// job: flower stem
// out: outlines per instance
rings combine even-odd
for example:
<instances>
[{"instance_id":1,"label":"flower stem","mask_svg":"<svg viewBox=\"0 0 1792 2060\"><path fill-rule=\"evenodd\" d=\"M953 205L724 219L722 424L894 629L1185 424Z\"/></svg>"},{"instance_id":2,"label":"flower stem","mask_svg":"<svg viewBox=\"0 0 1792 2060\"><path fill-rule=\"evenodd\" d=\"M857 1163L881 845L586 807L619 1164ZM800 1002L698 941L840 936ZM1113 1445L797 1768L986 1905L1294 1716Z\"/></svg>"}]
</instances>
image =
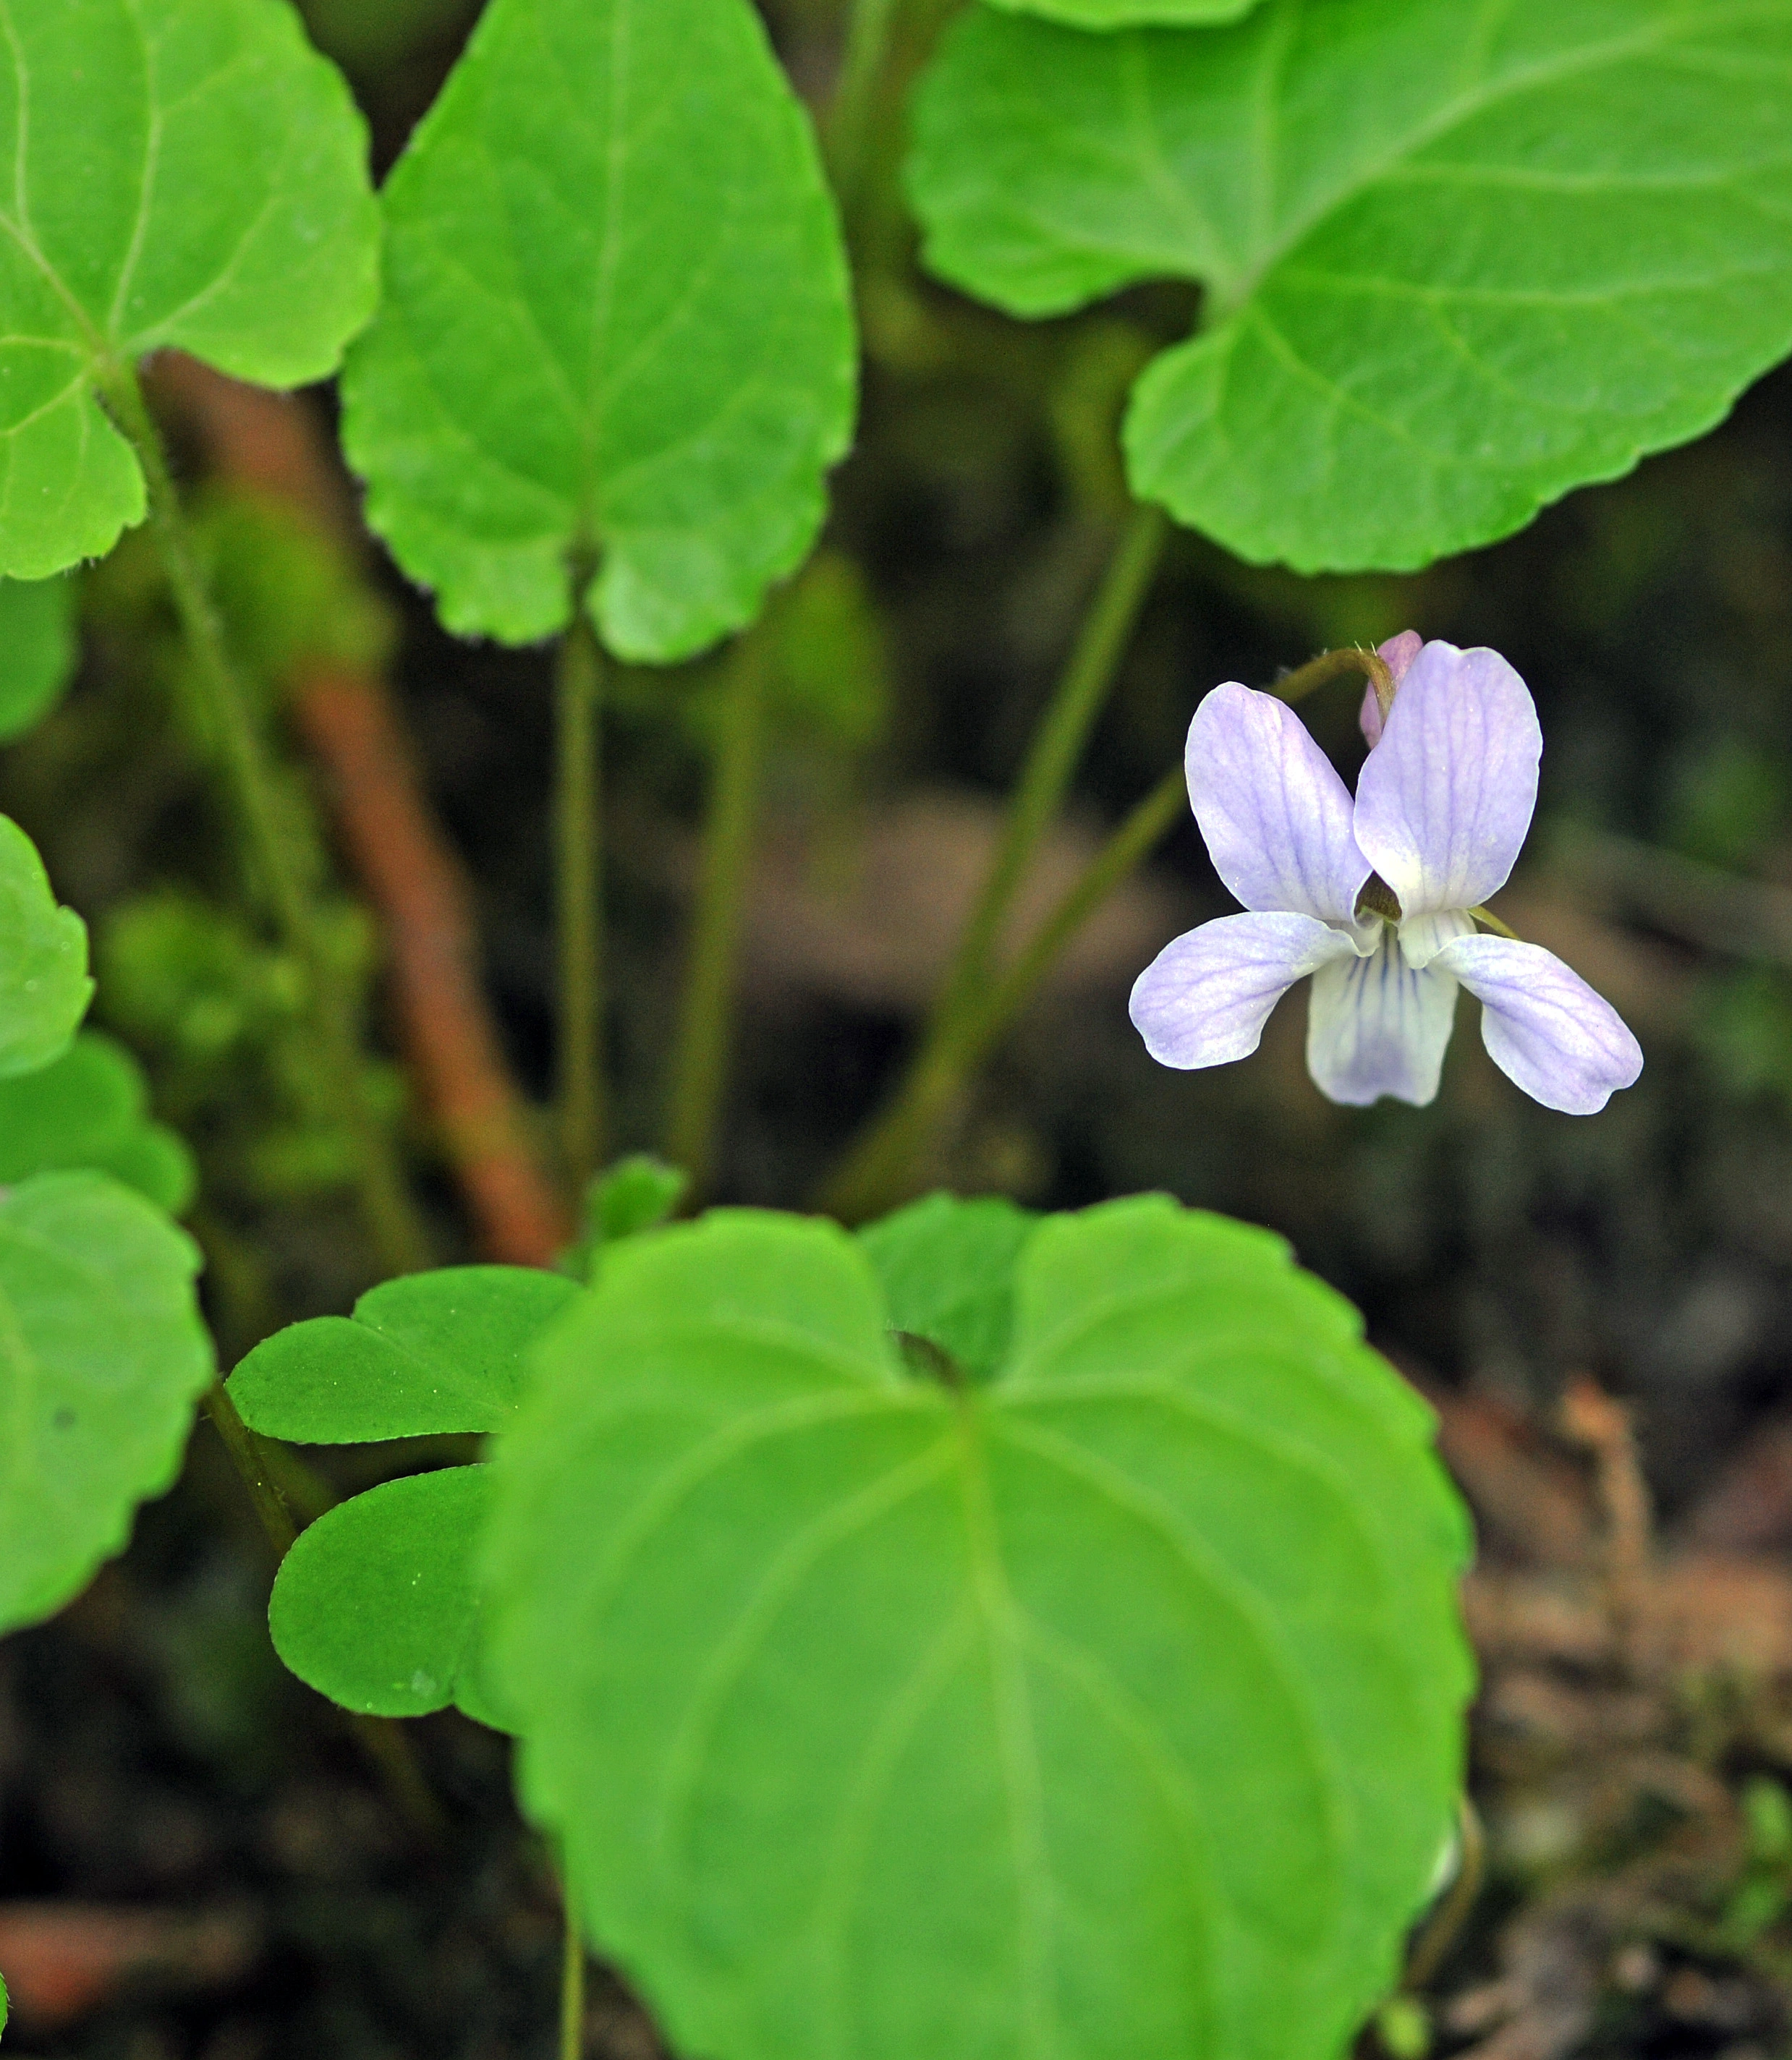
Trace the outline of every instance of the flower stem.
<instances>
[{"instance_id":1,"label":"flower stem","mask_svg":"<svg viewBox=\"0 0 1792 2060\"><path fill-rule=\"evenodd\" d=\"M698 905L670 1078L666 1156L690 1175L692 1201L699 1200L710 1179L732 1036L738 948L758 816L765 741L767 660L763 636L750 634L738 641L730 657L704 845Z\"/></svg>"},{"instance_id":2,"label":"flower stem","mask_svg":"<svg viewBox=\"0 0 1792 2060\"><path fill-rule=\"evenodd\" d=\"M1278 679L1268 691L1286 701L1294 702L1335 679L1355 672L1374 685L1384 721L1391 708L1394 693L1394 681L1386 662L1374 651L1348 645L1323 653Z\"/></svg>"},{"instance_id":3,"label":"flower stem","mask_svg":"<svg viewBox=\"0 0 1792 2060\"><path fill-rule=\"evenodd\" d=\"M603 676L603 657L586 605L593 568L582 562L573 569L574 613L559 645L556 671L556 821L559 976L559 1129L564 1168L581 1193L602 1162L605 1123L602 990L602 846L599 823L600 745L599 703Z\"/></svg>"},{"instance_id":4,"label":"flower stem","mask_svg":"<svg viewBox=\"0 0 1792 2060\"><path fill-rule=\"evenodd\" d=\"M1078 631L1074 647L1033 739L1016 785L995 860L960 940L934 1014L936 1021L954 1016L986 983L1002 929L1028 865L1062 804L1090 731L1109 697L1134 627L1159 561L1170 525L1161 509L1139 505L1131 514Z\"/></svg>"},{"instance_id":5,"label":"flower stem","mask_svg":"<svg viewBox=\"0 0 1792 2060\"><path fill-rule=\"evenodd\" d=\"M251 872L282 943L304 970L307 1013L332 1116L351 1141L362 1217L381 1264L388 1274L418 1271L430 1264L428 1240L410 1195L389 1131L368 1100L353 995L327 948L320 913L308 884L319 869L279 805L275 770L250 701L235 671L192 535L172 481L165 449L133 366L114 366L102 389L111 416L134 450L146 480L150 528L190 659L195 689L215 742L219 767L244 836Z\"/></svg>"},{"instance_id":6,"label":"flower stem","mask_svg":"<svg viewBox=\"0 0 1792 2060\"><path fill-rule=\"evenodd\" d=\"M1062 804L1084 744L1110 693L1168 536L1168 519L1154 506L1134 509L1080 628L1072 653L1029 749L990 875L962 932L914 1056L893 1093L824 1188L824 1206L853 1221L876 1212L903 1194L931 1132L1006 1020L991 1024L991 1004L1010 990L1014 974L1033 961L1039 939L1006 980L993 981L997 946L1028 865ZM1094 901L1075 911L1059 934L1058 916L1039 935L1054 940L1025 986L1022 1000ZM1115 836L1122 839L1158 799L1154 794ZM1112 843L1090 868L1099 872L1114 848ZM1074 888L1058 912L1062 916L1079 891ZM1099 891L1104 894L1122 874L1116 872Z\"/></svg>"},{"instance_id":7,"label":"flower stem","mask_svg":"<svg viewBox=\"0 0 1792 2060\"><path fill-rule=\"evenodd\" d=\"M937 1015L896 1093L854 1147L822 1192L822 1206L848 1222L863 1220L896 1204L909 1193L929 1141L975 1070L1032 995L1057 957L1088 916L1144 859L1174 823L1186 802L1185 775L1180 765L1170 771L1120 824L1046 922L1000 979L974 986L956 1010ZM1388 669L1377 654L1352 648L1325 653L1281 679L1271 691L1290 702L1352 671L1378 681Z\"/></svg>"},{"instance_id":8,"label":"flower stem","mask_svg":"<svg viewBox=\"0 0 1792 2060\"><path fill-rule=\"evenodd\" d=\"M1178 766L1134 807L1010 967L978 1003L943 1024L911 1068L899 1092L833 1178L824 1194L824 1207L847 1222L863 1221L906 1199L930 1140L978 1066L1026 1004L1057 957L1086 919L1158 842L1186 804L1183 775Z\"/></svg>"}]
</instances>

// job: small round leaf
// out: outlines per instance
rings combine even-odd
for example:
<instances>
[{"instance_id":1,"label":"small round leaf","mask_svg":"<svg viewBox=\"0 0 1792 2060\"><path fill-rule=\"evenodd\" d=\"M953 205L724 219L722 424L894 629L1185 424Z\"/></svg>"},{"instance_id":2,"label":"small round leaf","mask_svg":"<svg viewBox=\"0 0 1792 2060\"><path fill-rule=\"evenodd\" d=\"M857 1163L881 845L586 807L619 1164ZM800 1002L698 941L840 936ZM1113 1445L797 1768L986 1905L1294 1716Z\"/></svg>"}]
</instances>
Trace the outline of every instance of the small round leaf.
<instances>
[{"instance_id":1,"label":"small round leaf","mask_svg":"<svg viewBox=\"0 0 1792 2060\"><path fill-rule=\"evenodd\" d=\"M199 1259L193 1244L142 1198L99 1174L42 1173L8 1191L0 1200L0 1631L32 1623L58 1610L125 1541L137 1504L167 1488L178 1468L196 1399L213 1377L212 1343L198 1315L192 1284Z\"/></svg>"},{"instance_id":2,"label":"small round leaf","mask_svg":"<svg viewBox=\"0 0 1792 2060\"><path fill-rule=\"evenodd\" d=\"M72 579L58 577L35 581L0 581L0 743L11 742L26 733L51 711L64 693L74 671L76 654L75 585Z\"/></svg>"},{"instance_id":3,"label":"small round leaf","mask_svg":"<svg viewBox=\"0 0 1792 2060\"><path fill-rule=\"evenodd\" d=\"M470 1561L486 1511L489 1468L476 1465L449 1468L386 1482L331 1510L302 1532L282 1564L270 1602L270 1628L275 1648L290 1670L319 1692L351 1711L392 1717L418 1716L448 1706L470 1665L478 1623Z\"/></svg>"},{"instance_id":4,"label":"small round leaf","mask_svg":"<svg viewBox=\"0 0 1792 2060\"><path fill-rule=\"evenodd\" d=\"M0 1184L12 1184L42 1172L86 1168L109 1173L171 1214L178 1214L191 1202L196 1179L191 1156L178 1136L148 1118L146 1083L135 1060L124 1048L102 1033L84 1030L60 1057L38 1072L0 1080Z\"/></svg>"},{"instance_id":5,"label":"small round leaf","mask_svg":"<svg viewBox=\"0 0 1792 2060\"><path fill-rule=\"evenodd\" d=\"M0 816L0 1080L45 1068L66 1050L87 1009L93 988L87 973L87 940L85 926L72 911L58 906L41 860L29 838L9 819Z\"/></svg>"},{"instance_id":6,"label":"small round leaf","mask_svg":"<svg viewBox=\"0 0 1792 2060\"><path fill-rule=\"evenodd\" d=\"M442 1268L386 1281L360 1298L351 1319L327 1315L286 1327L246 1354L230 1377L228 1391L246 1423L266 1435L302 1443L360 1443L434 1434L478 1434L503 1429L511 1421L526 1373L526 1349L581 1291L577 1283L558 1274L504 1265Z\"/></svg>"}]
</instances>

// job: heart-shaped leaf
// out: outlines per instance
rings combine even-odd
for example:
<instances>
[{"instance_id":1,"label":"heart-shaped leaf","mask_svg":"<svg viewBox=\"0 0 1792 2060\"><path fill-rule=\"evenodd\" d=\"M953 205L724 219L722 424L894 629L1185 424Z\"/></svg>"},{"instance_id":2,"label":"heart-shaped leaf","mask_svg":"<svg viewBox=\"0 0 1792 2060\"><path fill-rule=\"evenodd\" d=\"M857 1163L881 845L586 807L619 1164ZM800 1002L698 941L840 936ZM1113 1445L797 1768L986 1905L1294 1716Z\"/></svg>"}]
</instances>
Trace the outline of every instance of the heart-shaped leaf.
<instances>
[{"instance_id":1,"label":"heart-shaped leaf","mask_svg":"<svg viewBox=\"0 0 1792 2060\"><path fill-rule=\"evenodd\" d=\"M190 1155L178 1136L148 1117L146 1088L141 1070L125 1048L98 1032L82 1032L63 1056L41 1071L0 1082L0 1184L14 1184L38 1172L84 1168L107 1172L173 1215L182 1212L192 1201L195 1175Z\"/></svg>"},{"instance_id":2,"label":"heart-shaped leaf","mask_svg":"<svg viewBox=\"0 0 1792 2060\"><path fill-rule=\"evenodd\" d=\"M968 1378L986 1379L1006 1354L1013 1323L1014 1275L1018 1256L1039 1218L1000 1196L966 1200L937 1192L858 1231L858 1236L884 1290L894 1329L938 1346Z\"/></svg>"},{"instance_id":3,"label":"heart-shaped leaf","mask_svg":"<svg viewBox=\"0 0 1792 2060\"><path fill-rule=\"evenodd\" d=\"M29 838L9 819L0 816L0 1080L38 1071L65 1051L86 1011L93 989L87 972L87 933L78 915L57 904L42 861Z\"/></svg>"},{"instance_id":4,"label":"heart-shaped leaf","mask_svg":"<svg viewBox=\"0 0 1792 2060\"><path fill-rule=\"evenodd\" d=\"M62 1606L126 1540L136 1504L166 1490L178 1469L196 1399L213 1377L212 1344L198 1313L192 1284L199 1256L190 1242L146 1201L100 1174L39 1174L0 1197L0 1420L7 1428L0 1444L0 1631L34 1622Z\"/></svg>"},{"instance_id":5,"label":"heart-shaped leaf","mask_svg":"<svg viewBox=\"0 0 1792 2060\"><path fill-rule=\"evenodd\" d=\"M366 170L366 133L339 74L306 44L292 7L258 0L7 0L0 44L0 156L10 167L0 224L0 572L33 580L108 550L122 527L142 519L145 488L134 457L95 399L122 364L176 345L236 376L283 388L326 376L373 309L378 226Z\"/></svg>"},{"instance_id":6,"label":"heart-shaped leaf","mask_svg":"<svg viewBox=\"0 0 1792 2060\"><path fill-rule=\"evenodd\" d=\"M481 1722L490 1719L472 1681L478 1615L470 1561L487 1510L490 1468L478 1465L444 1469L386 1482L329 1511L302 1533L282 1563L270 1602L270 1628L276 1650L291 1671L318 1691L350 1710L392 1717L418 1716L461 1702L463 1688Z\"/></svg>"},{"instance_id":7,"label":"heart-shaped leaf","mask_svg":"<svg viewBox=\"0 0 1792 2060\"><path fill-rule=\"evenodd\" d=\"M490 0L466 51L386 187L386 293L378 320L351 357L346 381L347 449L369 484L369 517L454 630L522 642L561 629L570 617L570 561L588 552L602 560L591 606L606 642L625 657L660 661L688 654L751 619L770 581L794 568L820 525L824 470L845 451L853 414L854 355L844 258L811 134L747 0Z\"/></svg>"},{"instance_id":8,"label":"heart-shaped leaf","mask_svg":"<svg viewBox=\"0 0 1792 2060\"><path fill-rule=\"evenodd\" d=\"M266 1435L301 1443L359 1443L435 1434L490 1432L506 1427L514 1416L526 1371L526 1354L539 1333L582 1291L576 1283L558 1274L512 1267L478 1266L438 1270L386 1281L358 1299L352 1319L325 1316L287 1327L253 1349L231 1373L227 1390L246 1424Z\"/></svg>"},{"instance_id":9,"label":"heart-shaped leaf","mask_svg":"<svg viewBox=\"0 0 1792 2060\"><path fill-rule=\"evenodd\" d=\"M1699 433L1792 341L1792 13L1770 0L1517 0L1470 19L1458 0L1272 0L1232 29L1089 34L973 8L947 36L918 103L910 183L934 271L1021 315L1058 313L1143 278L1195 280L1206 292L1202 333L1157 357L1136 385L1124 433L1132 487L1245 557L1314 570L1411 567L1509 533L1570 487L1624 473L1642 455Z\"/></svg>"},{"instance_id":10,"label":"heart-shaped leaf","mask_svg":"<svg viewBox=\"0 0 1792 2060\"><path fill-rule=\"evenodd\" d=\"M57 705L70 681L76 661L75 584L72 579L54 578L34 581L0 581L0 743L11 742L26 733Z\"/></svg>"},{"instance_id":11,"label":"heart-shaped leaf","mask_svg":"<svg viewBox=\"0 0 1792 2060\"><path fill-rule=\"evenodd\" d=\"M559 1840L594 1938L654 2005L674 2047L728 2060L964 2060L990 2054L1329 2059L1385 1986L1447 1835L1470 1671L1450 1591L1466 1547L1462 1512L1427 1447L1428 1414L1362 1342L1357 1316L1263 1233L1148 1197L1041 1224L1021 1252L1010 1349L991 1382L949 1386L906 1374L866 1252L832 1224L732 1211L618 1250L586 1303L542 1342L538 1380L496 1459L487 1561L490 1659L522 1735L525 1799Z\"/></svg>"}]
</instances>

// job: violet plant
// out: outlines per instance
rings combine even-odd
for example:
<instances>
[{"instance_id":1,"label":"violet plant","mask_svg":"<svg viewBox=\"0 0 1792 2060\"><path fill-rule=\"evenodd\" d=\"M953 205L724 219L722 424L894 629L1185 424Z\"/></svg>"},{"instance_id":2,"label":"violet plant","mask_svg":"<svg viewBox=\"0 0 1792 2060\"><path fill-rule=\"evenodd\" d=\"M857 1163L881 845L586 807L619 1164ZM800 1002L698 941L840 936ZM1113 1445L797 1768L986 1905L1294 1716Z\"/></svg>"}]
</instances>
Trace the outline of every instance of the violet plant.
<instances>
[{"instance_id":1,"label":"violet plant","mask_svg":"<svg viewBox=\"0 0 1792 2060\"><path fill-rule=\"evenodd\" d=\"M1461 986L1482 1004L1482 1034L1490 1056L1514 1082L1546 1108L1592 1115L1641 1073L1641 1048L1610 1006L1553 954L1506 933L1482 906L1510 877L1534 812L1542 738L1530 693L1498 653L1421 641L1410 632L1381 646L1382 674L1365 699L1362 722L1370 749L1354 799L1286 703L1233 682L1216 688L1199 705L1189 730L1186 768L1191 805L1218 873L1250 913L1214 920L1170 944L1134 984L1130 1013L1155 1059L1190 1069L1238 1060L1256 1049L1270 1011L1299 977L1314 977L1306 1056L1313 1080L1334 1101L1362 1106L1386 1095L1422 1107L1435 1098Z\"/></svg>"},{"instance_id":2,"label":"violet plant","mask_svg":"<svg viewBox=\"0 0 1792 2060\"><path fill-rule=\"evenodd\" d=\"M770 596L809 557L856 407L855 322L925 325L887 178L909 58L948 10L856 0L819 137L747 0L493 0L376 201L361 118L282 0L2 0L0 132L13 176L0 206L0 573L47 581L147 522L232 824L244 920L287 964L378 1280L354 1311L278 1330L218 1383L195 1291L181 1148L148 1124L126 1061L70 1064L89 993L84 936L20 829L0 823L0 1629L38 1621L73 1598L174 1474L200 1397L282 1552L271 1632L295 1672L358 1715L399 1719L450 1705L517 1738L519 1800L564 1870L570 2056L586 1947L618 1962L679 2050L716 2060L1330 2057L1398 1982L1403 1939L1451 1862L1471 1667L1453 1595L1470 1541L1419 1400L1363 1341L1360 1316L1265 1232L1149 1196L1042 1218L1002 1200L914 1199L952 1108L1062 944L1180 809L1182 772L1143 797L1018 959L998 947L1177 525L1302 570L1410 567L1512 532L1550 500L1704 428L1792 341L1792 17L1765 0L1514 0L1464 25L1458 0L1023 0L962 10L914 85L906 186L931 275L1021 319L1065 315L1142 279L1198 283L1200 323L1139 375L1122 433L1133 505L1021 769L996 861L916 1048L827 1185L828 1214L696 1207L674 1168L622 1164L604 1044L602 741L618 674L724 648L709 844L666 1134L701 1183L726 1087L743 883L762 804ZM343 445L375 531L457 633L555 647L559 1176L592 1216L561 1270L437 1265L404 1143L370 1085L359 997L331 943L326 860L289 805L278 730L253 693L139 367L170 350L278 390L343 373ZM1406 637L1295 677L1374 676L1355 798L1282 700L1228 682L1194 712L1186 789L1218 874L1245 907L1171 943L1138 982L1133 1016L1166 1064L1207 1067L1245 1056L1282 993L1311 976L1310 1068L1334 1100L1431 1100L1462 987L1497 1064L1548 1108L1592 1115L1642 1063L1630 1031L1573 972L1487 915L1530 825L1542 741L1528 690L1497 654ZM449 1434L490 1443L327 1507L290 1449ZM32 721L54 693L21 672L4 700Z\"/></svg>"}]
</instances>

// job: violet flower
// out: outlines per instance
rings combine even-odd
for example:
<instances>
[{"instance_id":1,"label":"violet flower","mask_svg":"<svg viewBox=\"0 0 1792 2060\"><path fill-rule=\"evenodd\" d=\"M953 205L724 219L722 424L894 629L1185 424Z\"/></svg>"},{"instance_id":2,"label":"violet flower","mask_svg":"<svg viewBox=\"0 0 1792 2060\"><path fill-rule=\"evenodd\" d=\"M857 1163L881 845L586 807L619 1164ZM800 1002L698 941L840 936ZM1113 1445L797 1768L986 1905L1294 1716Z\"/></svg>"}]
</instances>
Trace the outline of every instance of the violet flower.
<instances>
[{"instance_id":1,"label":"violet flower","mask_svg":"<svg viewBox=\"0 0 1792 2060\"><path fill-rule=\"evenodd\" d=\"M1249 912L1214 919L1170 943L1134 984L1130 1012L1154 1058L1181 1069L1230 1063L1254 1052L1273 1006L1302 975L1313 976L1306 1055L1311 1077L1333 1101L1362 1106L1388 1095L1422 1107L1435 1097L1460 984L1481 1000L1482 1040L1494 1061L1524 1092L1554 1110L1591 1114L1638 1076L1643 1059L1636 1040L1611 1006L1554 955L1534 945L1478 932L1473 912L1506 881L1529 828L1536 798L1542 736L1529 690L1510 665L1490 649L1462 649L1407 632L1381 647L1398 688L1384 726L1373 692L1365 700L1362 725L1371 745L1354 799L1291 709L1272 696L1227 682L1206 696L1190 724L1185 762L1193 810L1219 876Z\"/></svg>"}]
</instances>

